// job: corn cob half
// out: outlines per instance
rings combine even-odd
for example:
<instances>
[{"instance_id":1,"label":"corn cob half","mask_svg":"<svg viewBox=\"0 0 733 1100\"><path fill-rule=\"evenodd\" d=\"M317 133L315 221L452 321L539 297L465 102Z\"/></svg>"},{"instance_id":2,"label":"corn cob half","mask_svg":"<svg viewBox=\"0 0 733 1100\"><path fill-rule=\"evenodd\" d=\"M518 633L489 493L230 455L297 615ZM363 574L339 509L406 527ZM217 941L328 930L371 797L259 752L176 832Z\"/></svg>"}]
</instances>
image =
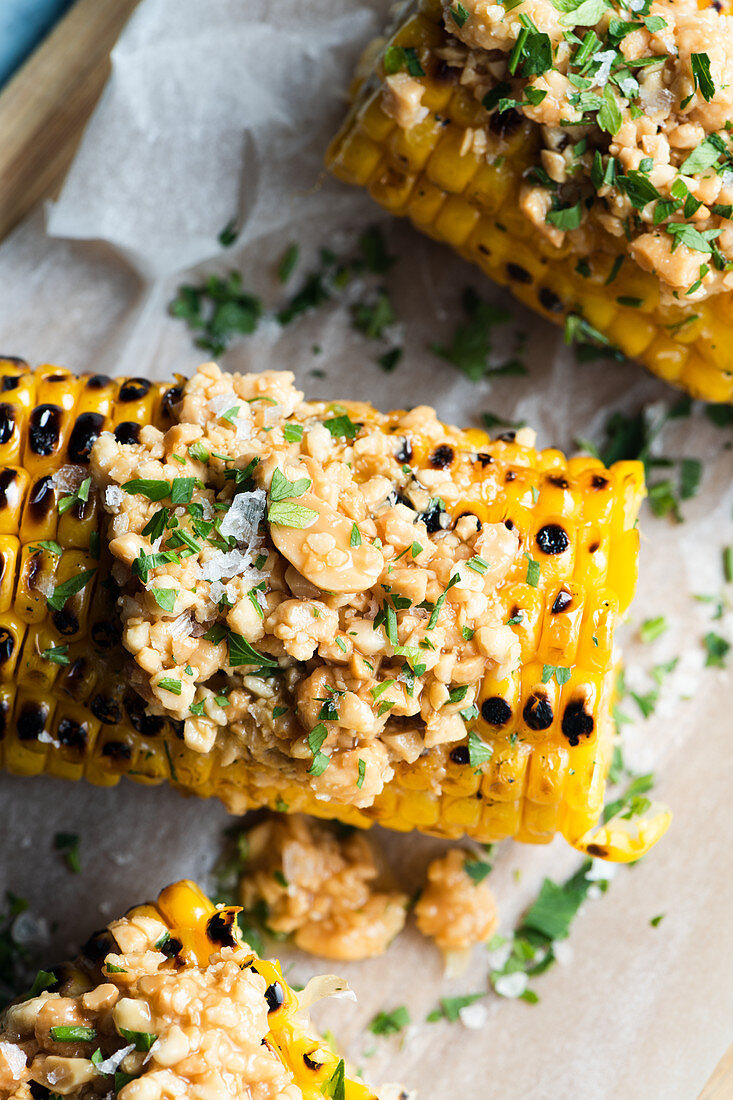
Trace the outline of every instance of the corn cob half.
<instances>
[{"instance_id":1,"label":"corn cob half","mask_svg":"<svg viewBox=\"0 0 733 1100\"><path fill-rule=\"evenodd\" d=\"M58 1095L82 1098L116 1095L121 1100L145 1100L160 1096L246 1098L270 1085L269 1097L303 1096L304 1100L320 1100L325 1094L349 1100L378 1100L367 1086L345 1076L344 1064L312 1031L305 1013L309 994L297 994L288 986L278 963L258 958L241 939L236 918L239 907L215 907L194 883L183 880L164 889L156 903L139 906L91 937L75 962L41 972L30 994L0 1014L0 1099L28 1100L32 1097ZM337 979L315 979L327 993L346 986Z\"/></svg>"},{"instance_id":2,"label":"corn cob half","mask_svg":"<svg viewBox=\"0 0 733 1100\"><path fill-rule=\"evenodd\" d=\"M432 0L413 0L402 6L389 35L368 51L355 84L353 106L327 152L327 167L342 181L363 187L388 212L409 217L418 229L435 239L447 243L547 319L560 324L570 315L589 323L596 335L666 380L709 402L730 402L733 398L733 354L730 337L733 320L733 292L728 290L697 302L685 295L696 292L700 283L674 294L675 301L660 300L660 279L628 258L627 238L593 228L581 256L565 239L560 245L548 241L519 207L520 189L529 170L540 161L540 127L514 109L487 110L462 82L459 62L445 62L446 49L453 42L444 22L452 18L454 31L470 16L464 5ZM413 83L420 86L425 117L413 125L401 124L385 107L390 68L386 71L385 50L403 58ZM694 277L710 272L701 253L695 265Z\"/></svg>"},{"instance_id":3,"label":"corn cob half","mask_svg":"<svg viewBox=\"0 0 733 1100\"><path fill-rule=\"evenodd\" d=\"M258 682L245 677L243 695L259 717L296 745L321 728L321 744L306 740L298 761L260 745L257 722L247 725L235 747L225 736L204 752L190 747L183 722L148 704L132 686L132 663L120 640L122 630L100 489L84 480L75 494L63 493L65 469L87 465L93 441L104 430L132 449L147 423L167 432L180 414L184 380L172 386L72 374L51 366L31 371L22 361L0 363L0 539L0 765L17 776L46 774L111 786L125 775L147 785L167 781L186 792L221 798L234 813L261 806L334 818L363 828L376 821L390 828L491 842L510 836L531 843L547 843L558 831L580 848L618 860L635 858L665 831L668 815L607 827L601 840L587 835L601 811L613 737L614 629L632 599L637 575L637 514L644 490L641 464L621 461L608 469L589 456L567 459L557 450L537 451L510 432L492 441L483 431L461 431L416 412L381 414L365 404L338 405L338 416L376 432L370 437L398 481L443 478L452 499L441 517L434 501L414 532L438 531L437 544L468 517L474 529L494 525L518 539L515 559L492 595L492 610L519 663L499 674L497 663L481 658L479 679L439 698L455 729L459 710L466 722L442 742L393 759L389 778L370 800L362 793L363 772L351 798L317 786L328 778L314 766L328 752L327 731L348 737L319 709L303 729L292 696L280 686L262 700ZM323 422L336 423L333 405L313 403L301 405L283 427L266 426L262 437L323 437ZM247 393L269 376L227 376L208 364L184 391L197 400L197 386L230 383ZM328 661L315 655L304 667L332 672L351 636L342 629ZM453 578L433 608L428 629L445 601L457 616L464 598ZM383 660L382 680L365 697L381 715L393 659ZM487 563L476 557L465 576L485 571ZM252 407L264 418L269 407L261 397ZM405 718L385 732L404 733Z\"/></svg>"}]
</instances>

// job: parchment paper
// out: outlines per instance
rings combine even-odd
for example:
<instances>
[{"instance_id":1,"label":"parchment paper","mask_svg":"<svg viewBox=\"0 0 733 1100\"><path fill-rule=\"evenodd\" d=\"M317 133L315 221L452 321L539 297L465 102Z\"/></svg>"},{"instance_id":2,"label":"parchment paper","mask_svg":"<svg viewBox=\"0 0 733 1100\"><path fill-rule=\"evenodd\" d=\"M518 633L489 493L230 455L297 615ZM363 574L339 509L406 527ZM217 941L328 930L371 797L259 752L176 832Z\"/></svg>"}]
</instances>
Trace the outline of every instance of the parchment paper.
<instances>
[{"instance_id":1,"label":"parchment paper","mask_svg":"<svg viewBox=\"0 0 733 1100\"><path fill-rule=\"evenodd\" d=\"M351 330L347 302L330 305L284 329L269 322L221 358L227 369L292 368L309 396L368 398L384 409L420 401L436 405L444 419L471 425L480 409L527 420L538 428L541 444L572 448L575 436L598 438L609 411L676 400L670 390L632 364L576 364L554 329L516 305L460 260L401 224L386 221L364 196L321 177L321 154L344 108L343 91L360 47L386 17L384 0L361 5L351 0L144 0L115 50L113 75L47 226L38 212L0 247L0 342L5 352L82 370L107 368L159 377L192 370L201 358L183 325L164 314L177 283L232 266L244 271L245 285L273 306L283 297L272 276L278 257L293 239L302 243L302 261L291 282L295 288L321 245L346 254L360 228L379 221L401 261L387 279L404 332L405 359L392 375L375 365L375 346ZM386 959L338 967L355 987L360 1002L325 1005L319 1016L374 1082L400 1078L429 1100L456 1096L548 1100L693 1100L733 1037L733 881L729 843L733 821L733 672L704 669L703 635L710 629L733 639L733 614L711 623L711 606L691 597L722 591L721 547L733 543L732 433L713 427L698 408L691 419L672 422L659 444L664 453L704 460L702 491L684 505L684 525L645 515L640 591L624 631L630 687L649 691L649 667L679 655L654 715L645 722L629 703L628 755L637 769L657 771L657 795L674 806L675 821L663 843L636 868L619 870L605 898L588 902L573 929L568 960L535 982L541 1001L536 1007L488 996L489 1016L484 1028L420 1023L439 997L486 989L487 953L477 949L468 975L444 981L440 957L411 929L392 946ZM143 789L127 782L110 791L56 781L0 778L0 886L22 895L49 921L48 962L73 949L94 927L179 876L207 876L219 850L221 831L231 821L217 803L183 799L166 788ZM431 340L447 341L460 314L460 291L469 283L514 314L508 329L526 333L530 377L473 384L427 350ZM558 878L573 871L578 859L561 841L545 849L503 844L491 879L507 930L536 894L544 874ZM428 838L382 834L389 858L410 889L420 882L426 863L442 843ZM361 1029L377 1011L406 1003L416 1024L398 1039L374 1040ZM83 871L73 877L51 848L56 831L80 833ZM650 647L638 643L638 623L664 613L671 629ZM294 981L333 966L286 951ZM236 213L242 230L236 247L222 255L216 234Z\"/></svg>"}]
</instances>

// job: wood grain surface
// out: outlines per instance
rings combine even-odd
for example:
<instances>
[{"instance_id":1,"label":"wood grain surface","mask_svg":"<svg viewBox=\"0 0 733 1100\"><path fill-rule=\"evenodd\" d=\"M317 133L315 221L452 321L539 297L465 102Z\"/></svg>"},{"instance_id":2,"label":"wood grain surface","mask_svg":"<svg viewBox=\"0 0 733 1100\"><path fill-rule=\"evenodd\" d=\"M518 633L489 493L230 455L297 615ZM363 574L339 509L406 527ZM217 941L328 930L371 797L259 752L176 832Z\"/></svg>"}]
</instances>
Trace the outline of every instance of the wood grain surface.
<instances>
[{"instance_id":1,"label":"wood grain surface","mask_svg":"<svg viewBox=\"0 0 733 1100\"><path fill-rule=\"evenodd\" d=\"M120 32L139 0L76 0L74 6L15 76L0 95L0 241L41 200L50 196L57 190L72 159L84 127L100 96L110 70L109 54ZM699 1100L733 1100L733 1049L732 1045L713 1073L700 1095Z\"/></svg>"},{"instance_id":2,"label":"wood grain surface","mask_svg":"<svg viewBox=\"0 0 733 1100\"><path fill-rule=\"evenodd\" d=\"M120 32L139 0L79 0L7 85L0 96L0 240L40 201L53 194L58 187L70 163L85 125L102 91L110 69L109 53Z\"/></svg>"},{"instance_id":3,"label":"wood grain surface","mask_svg":"<svg viewBox=\"0 0 733 1100\"><path fill-rule=\"evenodd\" d=\"M733 1044L719 1063L700 1095L699 1100L732 1100L733 1096Z\"/></svg>"}]
</instances>

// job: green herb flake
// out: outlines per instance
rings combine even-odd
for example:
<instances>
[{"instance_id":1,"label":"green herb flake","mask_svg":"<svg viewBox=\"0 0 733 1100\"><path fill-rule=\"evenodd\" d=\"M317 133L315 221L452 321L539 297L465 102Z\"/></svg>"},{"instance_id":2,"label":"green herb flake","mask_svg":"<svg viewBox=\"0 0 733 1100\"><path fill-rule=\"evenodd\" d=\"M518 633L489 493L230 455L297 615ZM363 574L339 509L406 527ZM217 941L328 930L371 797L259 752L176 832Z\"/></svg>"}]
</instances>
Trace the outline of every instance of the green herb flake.
<instances>
[{"instance_id":1,"label":"green herb flake","mask_svg":"<svg viewBox=\"0 0 733 1100\"><path fill-rule=\"evenodd\" d=\"M325 420L323 424L334 438L345 438L350 440L354 439L357 435L361 426L353 423L348 415L344 414Z\"/></svg>"},{"instance_id":2,"label":"green herb flake","mask_svg":"<svg viewBox=\"0 0 733 1100\"><path fill-rule=\"evenodd\" d=\"M81 1026L57 1026L50 1028L50 1037L53 1042L69 1042L78 1043L91 1042L97 1037L97 1031L93 1028Z\"/></svg>"},{"instance_id":3,"label":"green herb flake","mask_svg":"<svg viewBox=\"0 0 733 1100\"><path fill-rule=\"evenodd\" d=\"M322 1085L321 1090L322 1094L332 1100L346 1100L345 1062L341 1058L337 1064L331 1077Z\"/></svg>"},{"instance_id":4,"label":"green herb flake","mask_svg":"<svg viewBox=\"0 0 733 1100\"><path fill-rule=\"evenodd\" d=\"M468 740L467 744L469 756L470 765L475 768L480 768L490 761L493 755L493 748L487 744L472 730L468 736Z\"/></svg>"},{"instance_id":5,"label":"green herb flake","mask_svg":"<svg viewBox=\"0 0 733 1100\"><path fill-rule=\"evenodd\" d=\"M41 551L46 551L56 556L61 556L63 552L63 549L59 543L53 540L39 540L38 542L30 546L29 549L34 552Z\"/></svg>"},{"instance_id":6,"label":"green herb flake","mask_svg":"<svg viewBox=\"0 0 733 1100\"><path fill-rule=\"evenodd\" d=\"M175 606L176 600L176 592L174 588L167 588L154 587L151 591L157 605L163 610L167 612L172 612Z\"/></svg>"},{"instance_id":7,"label":"green herb flake","mask_svg":"<svg viewBox=\"0 0 733 1100\"><path fill-rule=\"evenodd\" d=\"M130 1043L134 1044L136 1051L143 1052L149 1052L158 1037L155 1034L119 1028L119 1034Z\"/></svg>"},{"instance_id":8,"label":"green herb flake","mask_svg":"<svg viewBox=\"0 0 733 1100\"><path fill-rule=\"evenodd\" d=\"M639 630L641 641L645 644L649 644L658 638L667 631L669 625L664 615L644 620Z\"/></svg>"},{"instance_id":9,"label":"green herb flake","mask_svg":"<svg viewBox=\"0 0 733 1100\"><path fill-rule=\"evenodd\" d=\"M469 17L469 13L462 3L455 1L448 10L453 20L458 27L462 28Z\"/></svg>"},{"instance_id":10,"label":"green herb flake","mask_svg":"<svg viewBox=\"0 0 733 1100\"><path fill-rule=\"evenodd\" d=\"M706 653L706 659L705 663L706 667L722 668L725 667L727 658L731 648L731 644L725 638L714 632L708 632L705 636L703 640Z\"/></svg>"},{"instance_id":11,"label":"green herb flake","mask_svg":"<svg viewBox=\"0 0 733 1100\"><path fill-rule=\"evenodd\" d=\"M299 259L300 253L300 249L298 243L291 243L282 255L277 268L277 277L279 282L283 284L287 283L294 271Z\"/></svg>"},{"instance_id":12,"label":"green herb flake","mask_svg":"<svg viewBox=\"0 0 733 1100\"><path fill-rule=\"evenodd\" d=\"M451 1023L457 1022L460 1018L461 1009L468 1007L486 996L486 992L480 992L449 998L440 998L439 1007L429 1013L426 1018L426 1022L432 1023L444 1019Z\"/></svg>"},{"instance_id":13,"label":"green herb flake","mask_svg":"<svg viewBox=\"0 0 733 1100\"><path fill-rule=\"evenodd\" d=\"M237 222L237 218L233 217L222 229L218 234L217 239L220 245L224 248L229 248L235 243L238 235Z\"/></svg>"},{"instance_id":14,"label":"green herb flake","mask_svg":"<svg viewBox=\"0 0 733 1100\"><path fill-rule=\"evenodd\" d=\"M313 761L308 773L316 777L321 776L327 768L330 762L330 757L320 751L328 735L327 727L321 722L316 725L309 733L307 739L308 745L313 756Z\"/></svg>"},{"instance_id":15,"label":"green herb flake","mask_svg":"<svg viewBox=\"0 0 733 1100\"><path fill-rule=\"evenodd\" d=\"M367 1029L373 1034L379 1036L385 1036L396 1034L411 1023L411 1017L405 1005L398 1007L391 1011L382 1011L376 1014L369 1024Z\"/></svg>"},{"instance_id":16,"label":"green herb flake","mask_svg":"<svg viewBox=\"0 0 733 1100\"><path fill-rule=\"evenodd\" d=\"M181 681L171 677L163 677L158 682L157 686L174 695L180 696L182 692L182 686Z\"/></svg>"},{"instance_id":17,"label":"green herb flake","mask_svg":"<svg viewBox=\"0 0 733 1100\"><path fill-rule=\"evenodd\" d=\"M291 423L286 423L282 429L284 439L288 442L301 442L303 437L304 429L303 425Z\"/></svg>"},{"instance_id":18,"label":"green herb flake","mask_svg":"<svg viewBox=\"0 0 733 1100\"><path fill-rule=\"evenodd\" d=\"M532 587L537 587L540 579L540 565L538 561L533 559L526 551L524 555L527 560L527 564L526 583Z\"/></svg>"},{"instance_id":19,"label":"green herb flake","mask_svg":"<svg viewBox=\"0 0 733 1100\"><path fill-rule=\"evenodd\" d=\"M311 487L312 481L308 478L297 479L294 483L287 479L280 469L276 468L273 475L269 493L271 501L277 502L302 496Z\"/></svg>"},{"instance_id":20,"label":"green herb flake","mask_svg":"<svg viewBox=\"0 0 733 1100\"><path fill-rule=\"evenodd\" d=\"M164 480L146 479L133 479L124 483L121 487L124 492L133 495L141 495L152 501L156 502L166 498L171 494L171 487L170 482Z\"/></svg>"},{"instance_id":21,"label":"green herb flake","mask_svg":"<svg viewBox=\"0 0 733 1100\"><path fill-rule=\"evenodd\" d=\"M571 669L563 666L555 666L548 664L544 664L542 674L542 683L547 684L553 676L560 687L568 682L571 676Z\"/></svg>"},{"instance_id":22,"label":"green herb flake","mask_svg":"<svg viewBox=\"0 0 733 1100\"><path fill-rule=\"evenodd\" d=\"M466 860L464 864L464 869L471 879L477 884L481 883L489 875L493 868L492 864L482 860Z\"/></svg>"},{"instance_id":23,"label":"green herb flake","mask_svg":"<svg viewBox=\"0 0 733 1100\"><path fill-rule=\"evenodd\" d=\"M228 636L228 662L231 667L248 666L256 666L260 668L274 669L279 667L277 660L269 655L263 654L253 648L243 636L229 631ZM222 640L220 636L217 640Z\"/></svg>"},{"instance_id":24,"label":"green herb flake","mask_svg":"<svg viewBox=\"0 0 733 1100\"><path fill-rule=\"evenodd\" d=\"M575 229L580 226L582 219L582 206L580 202L573 204L575 205L560 208L552 209L546 214L545 221L559 229L566 231Z\"/></svg>"},{"instance_id":25,"label":"green herb flake","mask_svg":"<svg viewBox=\"0 0 733 1100\"><path fill-rule=\"evenodd\" d=\"M621 111L617 100L610 83L605 86L603 93L603 104L597 114L597 123L600 129L612 135L614 135L620 128L623 120Z\"/></svg>"},{"instance_id":26,"label":"green herb flake","mask_svg":"<svg viewBox=\"0 0 733 1100\"><path fill-rule=\"evenodd\" d=\"M431 350L438 356L451 364L474 382L492 373L490 358L493 346L493 330L495 326L505 323L511 318L507 311L492 304L481 301L473 288L468 288L464 291L462 302L467 318L466 323L458 325L454 330L450 344L446 345L435 343L431 344Z\"/></svg>"},{"instance_id":27,"label":"green herb flake","mask_svg":"<svg viewBox=\"0 0 733 1100\"><path fill-rule=\"evenodd\" d=\"M75 595L84 589L96 572L96 568L92 568L83 571L57 586L55 588L52 596L47 599L47 605L51 610L58 611L62 610L68 599Z\"/></svg>"},{"instance_id":28,"label":"green herb flake","mask_svg":"<svg viewBox=\"0 0 733 1100\"><path fill-rule=\"evenodd\" d=\"M67 645L54 645L42 651L41 655L42 659L49 661L56 664L65 666L70 663L68 655L69 646Z\"/></svg>"},{"instance_id":29,"label":"green herb flake","mask_svg":"<svg viewBox=\"0 0 733 1100\"><path fill-rule=\"evenodd\" d=\"M425 72L420 62L415 48L391 45L386 48L383 57L383 67L386 75L392 75L398 72L406 70L410 75L418 77L424 76Z\"/></svg>"}]
</instances>

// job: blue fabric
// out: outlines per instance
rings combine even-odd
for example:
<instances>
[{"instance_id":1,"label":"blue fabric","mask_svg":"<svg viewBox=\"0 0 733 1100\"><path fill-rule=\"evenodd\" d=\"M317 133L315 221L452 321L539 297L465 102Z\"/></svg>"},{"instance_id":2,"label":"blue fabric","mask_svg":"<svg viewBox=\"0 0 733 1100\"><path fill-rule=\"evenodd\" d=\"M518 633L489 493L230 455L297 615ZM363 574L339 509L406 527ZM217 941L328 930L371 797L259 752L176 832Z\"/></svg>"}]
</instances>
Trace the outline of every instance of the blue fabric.
<instances>
[{"instance_id":1,"label":"blue fabric","mask_svg":"<svg viewBox=\"0 0 733 1100\"><path fill-rule=\"evenodd\" d=\"M56 21L72 4L74 0L0 0L0 85L1 87L52 27Z\"/></svg>"}]
</instances>

